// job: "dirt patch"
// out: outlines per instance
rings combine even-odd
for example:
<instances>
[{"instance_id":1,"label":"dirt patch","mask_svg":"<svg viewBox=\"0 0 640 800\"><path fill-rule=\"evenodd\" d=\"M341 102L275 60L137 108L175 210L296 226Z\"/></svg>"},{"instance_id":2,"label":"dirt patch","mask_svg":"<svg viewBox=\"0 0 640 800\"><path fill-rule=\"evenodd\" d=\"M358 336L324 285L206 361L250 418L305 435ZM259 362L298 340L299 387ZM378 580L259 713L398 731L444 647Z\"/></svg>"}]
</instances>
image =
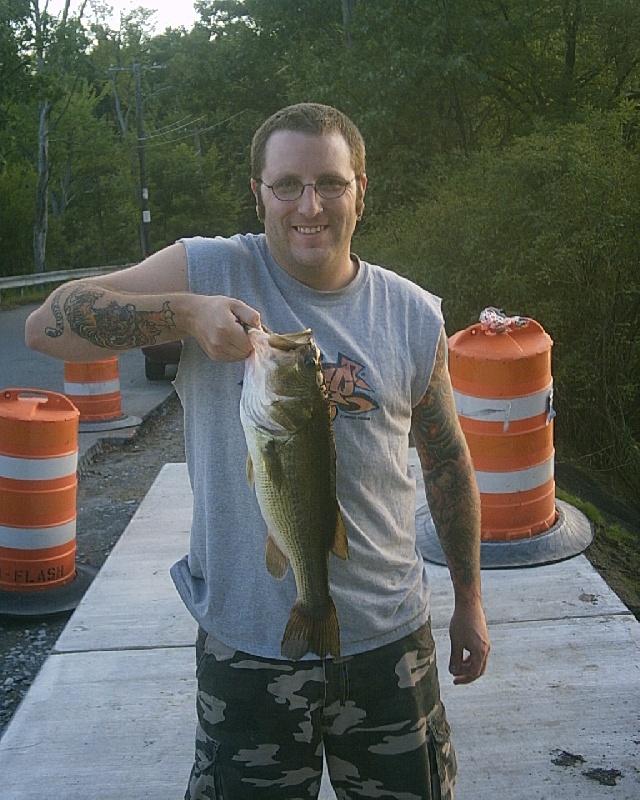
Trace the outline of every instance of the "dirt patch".
<instances>
[{"instance_id":1,"label":"dirt patch","mask_svg":"<svg viewBox=\"0 0 640 800\"><path fill-rule=\"evenodd\" d=\"M554 758L552 759L552 763L558 766L567 767L574 767L585 763L585 758L578 754L573 754L563 750L553 751Z\"/></svg>"},{"instance_id":2,"label":"dirt patch","mask_svg":"<svg viewBox=\"0 0 640 800\"><path fill-rule=\"evenodd\" d=\"M594 477L583 471L559 462L556 466L556 486L569 494L572 498L587 504L581 510L592 520L594 529L594 540L584 553L594 567L635 616L640 620L640 508L633 498L622 498L614 495L611 488L597 483Z\"/></svg>"},{"instance_id":3,"label":"dirt patch","mask_svg":"<svg viewBox=\"0 0 640 800\"><path fill-rule=\"evenodd\" d=\"M604 786L616 786L619 779L624 777L621 771L613 768L606 768L599 767L582 770L581 774L591 780L599 783ZM563 750L552 751L552 763L557 766L567 768L573 768L582 766L586 763L586 759L581 755L577 754L573 754Z\"/></svg>"},{"instance_id":4,"label":"dirt patch","mask_svg":"<svg viewBox=\"0 0 640 800\"><path fill-rule=\"evenodd\" d=\"M585 552L586 556L611 589L616 593L636 618L640 620L640 535L619 526L607 526L596 524L593 542Z\"/></svg>"},{"instance_id":5,"label":"dirt patch","mask_svg":"<svg viewBox=\"0 0 640 800\"><path fill-rule=\"evenodd\" d=\"M582 774L589 779L597 782L604 786L616 786L619 779L623 777L623 775L618 769L612 769L594 768L583 772Z\"/></svg>"}]
</instances>

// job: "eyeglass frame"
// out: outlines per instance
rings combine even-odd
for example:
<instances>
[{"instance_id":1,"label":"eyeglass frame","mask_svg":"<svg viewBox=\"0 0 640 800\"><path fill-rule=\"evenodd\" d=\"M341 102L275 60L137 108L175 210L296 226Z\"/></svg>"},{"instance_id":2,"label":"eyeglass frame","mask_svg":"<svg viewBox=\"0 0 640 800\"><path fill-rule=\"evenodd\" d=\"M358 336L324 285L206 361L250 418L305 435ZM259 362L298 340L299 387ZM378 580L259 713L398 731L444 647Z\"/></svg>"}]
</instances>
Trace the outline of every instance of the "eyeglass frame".
<instances>
[{"instance_id":1,"label":"eyeglass frame","mask_svg":"<svg viewBox=\"0 0 640 800\"><path fill-rule=\"evenodd\" d=\"M326 180L326 178L321 178L314 183L303 183L299 181L300 187L300 193L297 197L284 199L279 197L276 193L274 188L275 184L284 179L280 179L271 185L268 184L261 179L255 179L256 183L260 184L271 190L275 198L281 202L294 202L298 200L303 196L305 189L309 186L313 187L315 194L324 200L336 200L343 196L346 192L349 185L358 179L358 175L354 175L354 177L348 180L341 179L339 180L344 180L344 185L343 190L340 194L333 197L326 197L319 192L317 188L318 181Z\"/></svg>"}]
</instances>

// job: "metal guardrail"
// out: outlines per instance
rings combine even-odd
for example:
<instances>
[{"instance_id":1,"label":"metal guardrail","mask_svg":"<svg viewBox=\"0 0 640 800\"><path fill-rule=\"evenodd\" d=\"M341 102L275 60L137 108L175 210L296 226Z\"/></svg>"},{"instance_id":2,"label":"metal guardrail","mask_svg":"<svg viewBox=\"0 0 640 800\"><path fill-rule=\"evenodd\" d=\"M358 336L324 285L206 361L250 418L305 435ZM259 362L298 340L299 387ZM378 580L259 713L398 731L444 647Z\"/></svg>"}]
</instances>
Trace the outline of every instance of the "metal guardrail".
<instances>
[{"instance_id":1,"label":"metal guardrail","mask_svg":"<svg viewBox=\"0 0 640 800\"><path fill-rule=\"evenodd\" d=\"M0 277L0 306L2 301L2 292L8 289L20 288L22 294L25 287L62 283L70 280L98 276L111 273L125 268L132 265L126 265L84 268L60 271L32 273L24 275L4 277Z\"/></svg>"}]
</instances>

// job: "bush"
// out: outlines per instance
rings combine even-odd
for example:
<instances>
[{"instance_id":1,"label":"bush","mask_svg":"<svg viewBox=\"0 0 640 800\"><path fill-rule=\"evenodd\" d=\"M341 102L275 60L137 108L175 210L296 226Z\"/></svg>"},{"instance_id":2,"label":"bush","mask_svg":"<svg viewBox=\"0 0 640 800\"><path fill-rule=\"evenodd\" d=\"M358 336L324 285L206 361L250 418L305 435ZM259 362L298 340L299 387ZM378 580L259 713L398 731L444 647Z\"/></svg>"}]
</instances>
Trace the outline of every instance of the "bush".
<instances>
[{"instance_id":1,"label":"bush","mask_svg":"<svg viewBox=\"0 0 640 800\"><path fill-rule=\"evenodd\" d=\"M487 151L448 168L429 199L410 212L403 211L358 239L364 256L392 266L443 298L449 334L476 321L482 308L492 305L537 319L554 339L553 368L556 393L558 446L564 453L594 468L614 473L620 483L636 494L640 483L640 325L639 304L640 157L626 143L630 111L607 115L593 114L586 121L522 138L505 151Z\"/></svg>"}]
</instances>

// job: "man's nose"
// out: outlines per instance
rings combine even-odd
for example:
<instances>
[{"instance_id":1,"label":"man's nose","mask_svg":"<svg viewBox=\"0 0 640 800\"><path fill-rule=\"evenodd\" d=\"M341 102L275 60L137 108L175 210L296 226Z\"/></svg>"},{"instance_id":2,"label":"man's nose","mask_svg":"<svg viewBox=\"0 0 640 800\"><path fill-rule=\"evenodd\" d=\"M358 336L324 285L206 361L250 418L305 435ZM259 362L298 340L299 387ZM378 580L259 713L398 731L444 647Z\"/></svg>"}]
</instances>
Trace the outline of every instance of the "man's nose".
<instances>
[{"instance_id":1,"label":"man's nose","mask_svg":"<svg viewBox=\"0 0 640 800\"><path fill-rule=\"evenodd\" d=\"M307 216L315 216L323 210L321 199L317 193L314 184L306 184L303 188L302 194L299 200L298 211Z\"/></svg>"}]
</instances>

